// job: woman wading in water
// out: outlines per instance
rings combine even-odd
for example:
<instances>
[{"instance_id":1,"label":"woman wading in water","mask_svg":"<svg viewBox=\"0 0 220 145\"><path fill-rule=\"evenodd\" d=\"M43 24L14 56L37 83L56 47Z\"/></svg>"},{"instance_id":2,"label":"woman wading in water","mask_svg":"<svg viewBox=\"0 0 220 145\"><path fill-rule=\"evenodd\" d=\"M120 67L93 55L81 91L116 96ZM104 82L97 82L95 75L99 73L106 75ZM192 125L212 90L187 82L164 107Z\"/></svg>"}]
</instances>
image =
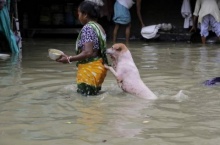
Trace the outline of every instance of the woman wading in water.
<instances>
[{"instance_id":1,"label":"woman wading in water","mask_svg":"<svg viewBox=\"0 0 220 145\"><path fill-rule=\"evenodd\" d=\"M77 92L82 94L83 95L87 96L88 95L97 95L101 89L101 86L106 76L107 72L107 71L104 67L104 63L108 65L107 58L105 53L106 47L106 35L104 30L101 25L97 23L97 20L100 16L100 5L94 2L88 1L84 1L79 5L78 10L78 18L82 25L84 25L79 34L76 43L76 55L71 55L69 56L65 54L60 58L56 61L66 63L74 61L77 61L77 66L78 68L76 80L77 82Z\"/></svg>"}]
</instances>

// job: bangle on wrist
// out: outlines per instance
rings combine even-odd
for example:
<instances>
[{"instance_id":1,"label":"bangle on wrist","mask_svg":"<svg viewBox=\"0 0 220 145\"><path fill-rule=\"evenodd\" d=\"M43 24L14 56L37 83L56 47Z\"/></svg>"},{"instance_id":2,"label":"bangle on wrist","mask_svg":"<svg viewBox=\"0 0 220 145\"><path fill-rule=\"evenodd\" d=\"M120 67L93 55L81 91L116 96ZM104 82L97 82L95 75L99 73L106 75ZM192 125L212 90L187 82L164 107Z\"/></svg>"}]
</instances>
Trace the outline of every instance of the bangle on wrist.
<instances>
[{"instance_id":1,"label":"bangle on wrist","mask_svg":"<svg viewBox=\"0 0 220 145\"><path fill-rule=\"evenodd\" d=\"M71 57L73 56L68 56L70 57L67 57L68 62L71 63L73 63L71 61Z\"/></svg>"}]
</instances>

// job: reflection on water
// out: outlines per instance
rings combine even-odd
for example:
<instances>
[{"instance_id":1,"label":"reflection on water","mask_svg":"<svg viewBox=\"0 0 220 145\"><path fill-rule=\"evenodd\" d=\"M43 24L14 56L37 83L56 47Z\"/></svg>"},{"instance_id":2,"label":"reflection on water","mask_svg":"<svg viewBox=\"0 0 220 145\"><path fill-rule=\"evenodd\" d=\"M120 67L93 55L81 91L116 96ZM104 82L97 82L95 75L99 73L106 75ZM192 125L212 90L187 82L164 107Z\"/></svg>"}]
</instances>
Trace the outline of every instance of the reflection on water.
<instances>
[{"instance_id":1,"label":"reflection on water","mask_svg":"<svg viewBox=\"0 0 220 145\"><path fill-rule=\"evenodd\" d=\"M22 51L22 55L14 56L7 60L0 60L0 145L37 145L41 144L48 145L60 144L69 145L89 145L96 144L133 145L154 144L173 145L180 144L184 145L217 144L220 140L220 115L219 86L207 87L202 85L203 81L220 75L220 49L218 45L211 45L203 46L199 44L171 43L158 43L132 42L128 46L132 54L144 82L159 98L157 101L146 101L124 93L118 88L115 80L111 73L108 74L103 86L101 94L97 96L84 97L76 93L76 87L75 83L76 69L75 64L60 64L50 60L47 56L47 50L50 48L60 49L68 54L72 54L75 45L73 40L51 40L30 40L24 43L24 47Z\"/></svg>"}]
</instances>

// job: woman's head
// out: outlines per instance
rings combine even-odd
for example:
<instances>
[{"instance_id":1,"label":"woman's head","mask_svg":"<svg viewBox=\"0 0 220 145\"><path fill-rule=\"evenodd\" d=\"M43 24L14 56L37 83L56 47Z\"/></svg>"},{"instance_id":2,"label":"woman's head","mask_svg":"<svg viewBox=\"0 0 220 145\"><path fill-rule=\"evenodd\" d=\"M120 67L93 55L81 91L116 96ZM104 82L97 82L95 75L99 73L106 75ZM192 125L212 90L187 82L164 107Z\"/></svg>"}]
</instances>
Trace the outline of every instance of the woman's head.
<instances>
[{"instance_id":1,"label":"woman's head","mask_svg":"<svg viewBox=\"0 0 220 145\"><path fill-rule=\"evenodd\" d=\"M81 3L80 4L78 8L78 10L79 20L82 22L80 23L84 23L80 20L83 16L84 19L84 17L91 20L97 20L100 16L100 7L97 3L90 1L86 0Z\"/></svg>"}]
</instances>

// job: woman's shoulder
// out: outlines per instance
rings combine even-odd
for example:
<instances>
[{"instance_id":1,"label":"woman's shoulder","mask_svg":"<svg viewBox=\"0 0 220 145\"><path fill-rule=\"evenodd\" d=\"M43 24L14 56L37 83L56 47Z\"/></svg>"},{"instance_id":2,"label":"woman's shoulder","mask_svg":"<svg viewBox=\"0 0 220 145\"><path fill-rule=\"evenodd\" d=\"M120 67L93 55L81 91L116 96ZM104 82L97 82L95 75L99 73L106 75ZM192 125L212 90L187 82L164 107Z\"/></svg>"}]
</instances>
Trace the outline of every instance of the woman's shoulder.
<instances>
[{"instance_id":1,"label":"woman's shoulder","mask_svg":"<svg viewBox=\"0 0 220 145\"><path fill-rule=\"evenodd\" d=\"M88 24L85 24L82 28L83 30L88 29L92 29L92 26L87 23Z\"/></svg>"},{"instance_id":2,"label":"woman's shoulder","mask_svg":"<svg viewBox=\"0 0 220 145\"><path fill-rule=\"evenodd\" d=\"M91 22L87 24L90 25L92 28L97 30L97 28L99 32L99 30L103 33L101 34L105 34L105 30L103 28L99 23L95 22Z\"/></svg>"},{"instance_id":3,"label":"woman's shoulder","mask_svg":"<svg viewBox=\"0 0 220 145\"><path fill-rule=\"evenodd\" d=\"M95 32L91 25L87 24L83 26L81 32L83 33L87 33L85 34L90 33L91 33Z\"/></svg>"}]
</instances>

